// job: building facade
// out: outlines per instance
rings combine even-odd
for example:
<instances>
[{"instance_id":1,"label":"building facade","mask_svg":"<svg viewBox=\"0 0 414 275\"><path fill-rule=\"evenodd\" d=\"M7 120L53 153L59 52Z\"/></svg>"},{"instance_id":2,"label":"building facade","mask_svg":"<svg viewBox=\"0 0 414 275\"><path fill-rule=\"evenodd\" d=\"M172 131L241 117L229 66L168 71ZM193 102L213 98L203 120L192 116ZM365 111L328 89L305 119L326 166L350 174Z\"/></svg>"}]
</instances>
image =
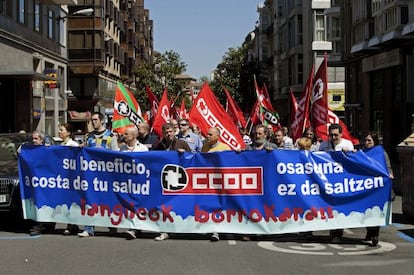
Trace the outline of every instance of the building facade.
<instances>
[{"instance_id":1,"label":"building facade","mask_svg":"<svg viewBox=\"0 0 414 275\"><path fill-rule=\"evenodd\" d=\"M359 1L344 1L341 11L344 19L343 25L344 33L343 39L345 43L343 51L343 56L346 66L347 114L355 128L362 133L371 130L378 132L383 138L384 146L394 159L397 159L395 146L411 133L412 116L414 112L414 79L411 77L414 73L414 0L403 1L379 0L363 0Z\"/></svg>"},{"instance_id":2,"label":"building facade","mask_svg":"<svg viewBox=\"0 0 414 275\"><path fill-rule=\"evenodd\" d=\"M16 132L20 130L31 131L35 129L43 130L53 135L57 135L57 125L65 119L67 82L66 77L68 59L67 59L64 18L67 11L65 4L76 4L76 0L16 0L2 0L0 4L0 50L2 54L0 61L0 89L2 96L0 111L3 118L0 122L0 132Z\"/></svg>"}]
</instances>

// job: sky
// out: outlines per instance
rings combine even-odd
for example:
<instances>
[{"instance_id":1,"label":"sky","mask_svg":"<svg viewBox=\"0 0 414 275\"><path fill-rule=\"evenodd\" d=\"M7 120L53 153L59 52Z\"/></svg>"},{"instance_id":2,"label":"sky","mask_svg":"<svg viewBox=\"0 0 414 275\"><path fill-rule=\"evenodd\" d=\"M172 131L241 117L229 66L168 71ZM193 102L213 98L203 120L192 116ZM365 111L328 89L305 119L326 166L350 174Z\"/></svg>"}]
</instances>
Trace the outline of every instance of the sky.
<instances>
[{"instance_id":1,"label":"sky","mask_svg":"<svg viewBox=\"0 0 414 275\"><path fill-rule=\"evenodd\" d=\"M257 6L264 1L254 0L145 0L144 7L149 10L149 17L153 22L154 50L162 53L171 50L179 54L182 62L188 64L185 73L197 79L203 76L210 78L211 73L221 61L229 48L233 48L240 47L249 33L254 30L256 22L259 18L257 11Z\"/></svg>"}]
</instances>

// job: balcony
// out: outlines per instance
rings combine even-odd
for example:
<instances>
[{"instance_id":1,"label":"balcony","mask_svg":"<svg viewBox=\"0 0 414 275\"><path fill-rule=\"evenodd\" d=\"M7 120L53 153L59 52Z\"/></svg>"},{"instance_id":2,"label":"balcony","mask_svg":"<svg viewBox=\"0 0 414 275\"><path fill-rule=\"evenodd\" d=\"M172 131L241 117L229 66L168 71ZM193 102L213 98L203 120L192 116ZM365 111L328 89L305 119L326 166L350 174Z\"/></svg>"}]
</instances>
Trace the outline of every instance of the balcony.
<instances>
[{"instance_id":1,"label":"balcony","mask_svg":"<svg viewBox=\"0 0 414 275\"><path fill-rule=\"evenodd\" d=\"M315 51L331 51L332 49L332 42L328 41L313 41L312 44L312 50Z\"/></svg>"}]
</instances>

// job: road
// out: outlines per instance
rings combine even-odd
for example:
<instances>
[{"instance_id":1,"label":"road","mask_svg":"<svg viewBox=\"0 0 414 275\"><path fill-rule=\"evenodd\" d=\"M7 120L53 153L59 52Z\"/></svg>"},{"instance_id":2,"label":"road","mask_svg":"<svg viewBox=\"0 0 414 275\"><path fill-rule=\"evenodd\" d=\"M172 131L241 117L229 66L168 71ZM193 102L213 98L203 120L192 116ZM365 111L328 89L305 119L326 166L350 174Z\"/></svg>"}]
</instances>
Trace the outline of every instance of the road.
<instances>
[{"instance_id":1,"label":"road","mask_svg":"<svg viewBox=\"0 0 414 275\"><path fill-rule=\"evenodd\" d=\"M156 233L144 232L135 240L126 240L123 231L109 237L106 228L98 228L98 233L96 237L83 239L76 236L62 236L64 225L58 223L56 232L31 238L26 232L0 231L0 274L167 274L171 275L178 274L299 274L355 274L396 274L400 275L413 274L414 264L414 222L408 220L401 214L401 197L397 197L393 204L393 224L382 228L378 247L372 247L363 240L365 229L346 229L342 244L330 244L327 237L329 232L314 232L314 238L307 240L295 234L265 236L253 236L253 241L241 241L239 236L225 235L220 242L212 243L203 235L173 235L171 239L160 242L152 240Z\"/></svg>"}]
</instances>

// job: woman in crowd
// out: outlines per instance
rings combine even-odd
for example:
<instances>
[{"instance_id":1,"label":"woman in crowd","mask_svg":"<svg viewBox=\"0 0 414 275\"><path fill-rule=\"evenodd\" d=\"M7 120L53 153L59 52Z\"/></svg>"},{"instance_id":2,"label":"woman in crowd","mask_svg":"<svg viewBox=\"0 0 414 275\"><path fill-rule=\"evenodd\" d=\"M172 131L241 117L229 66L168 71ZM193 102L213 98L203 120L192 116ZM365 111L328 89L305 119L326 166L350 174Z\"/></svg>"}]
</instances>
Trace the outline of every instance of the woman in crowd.
<instances>
[{"instance_id":1,"label":"woman in crowd","mask_svg":"<svg viewBox=\"0 0 414 275\"><path fill-rule=\"evenodd\" d=\"M320 144L314 131L312 127L306 127L302 135L302 137L305 137L310 139L312 143L311 146L310 151L317 151L319 150L319 146ZM296 147L298 147L297 145Z\"/></svg>"},{"instance_id":2,"label":"woman in crowd","mask_svg":"<svg viewBox=\"0 0 414 275\"><path fill-rule=\"evenodd\" d=\"M63 123L59 128L59 136L62 140L61 146L68 146L77 147L79 146L78 142L74 141L73 138L73 131L72 126L68 123ZM79 229L78 225L68 224L66 228L63 233L65 235L71 235L69 234L75 235L78 233Z\"/></svg>"},{"instance_id":3,"label":"woman in crowd","mask_svg":"<svg viewBox=\"0 0 414 275\"><path fill-rule=\"evenodd\" d=\"M366 241L372 241L372 245L375 246L378 244L378 239L380 227L378 226L374 226L376 227L367 227L367 232L365 238ZM369 132L365 135L364 142L364 147L367 148L371 148L377 145L379 145L379 139L376 133L374 132ZM393 172L388 154L384 151L386 163L390 178L394 179Z\"/></svg>"},{"instance_id":4,"label":"woman in crowd","mask_svg":"<svg viewBox=\"0 0 414 275\"><path fill-rule=\"evenodd\" d=\"M63 123L59 128L59 136L62 140L62 141L61 145L68 146L78 147L80 145L74 140L73 139L73 131L72 126L68 123Z\"/></svg>"}]
</instances>

